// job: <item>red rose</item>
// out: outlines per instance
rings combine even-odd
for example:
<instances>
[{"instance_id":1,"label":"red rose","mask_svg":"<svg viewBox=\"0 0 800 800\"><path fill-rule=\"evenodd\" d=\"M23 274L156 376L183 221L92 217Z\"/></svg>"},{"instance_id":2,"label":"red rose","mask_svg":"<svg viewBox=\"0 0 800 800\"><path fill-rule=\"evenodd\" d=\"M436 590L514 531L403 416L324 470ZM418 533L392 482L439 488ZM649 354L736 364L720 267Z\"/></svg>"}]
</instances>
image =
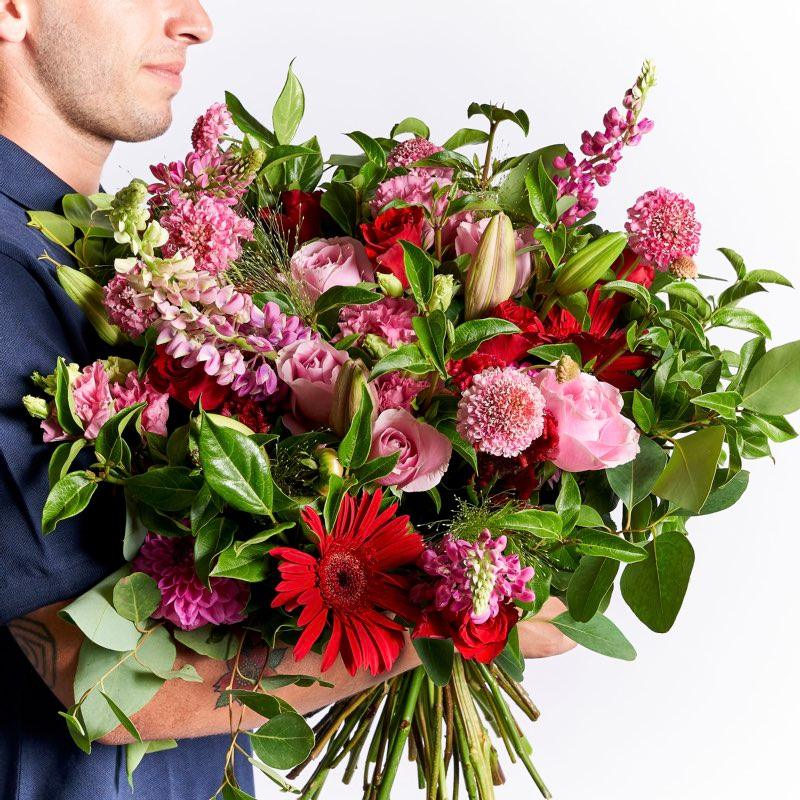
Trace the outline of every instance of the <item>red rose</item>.
<instances>
[{"instance_id":1,"label":"red rose","mask_svg":"<svg viewBox=\"0 0 800 800\"><path fill-rule=\"evenodd\" d=\"M288 190L280 193L278 210L267 208L261 209L260 215L265 221L273 220L286 237L290 252L294 251L296 247L311 239L321 236L321 199L322 191L306 192L298 190Z\"/></svg>"},{"instance_id":2,"label":"red rose","mask_svg":"<svg viewBox=\"0 0 800 800\"><path fill-rule=\"evenodd\" d=\"M440 612L431 608L424 611L419 622L414 629L413 638L451 638L455 647L464 658L482 663L489 663L499 655L505 647L510 633L519 618L519 613L514 603L505 603L499 607L499 613L485 622L478 624L473 621L468 610L455 615L447 612Z\"/></svg>"},{"instance_id":3,"label":"red rose","mask_svg":"<svg viewBox=\"0 0 800 800\"><path fill-rule=\"evenodd\" d=\"M418 205L399 208L392 208L376 217L372 223L364 223L360 225L366 251L378 271L391 273L400 280L404 288L408 288L409 284L405 273L404 254L400 241L406 241L418 246L422 246L424 212Z\"/></svg>"},{"instance_id":4,"label":"red rose","mask_svg":"<svg viewBox=\"0 0 800 800\"><path fill-rule=\"evenodd\" d=\"M219 385L213 377L206 374L201 363L190 369L182 366L178 360L167 354L163 348L158 348L156 356L147 371L147 375L153 388L160 392L164 392L189 409L193 409L202 396L203 409L213 411L229 398L230 390L226 387Z\"/></svg>"}]
</instances>

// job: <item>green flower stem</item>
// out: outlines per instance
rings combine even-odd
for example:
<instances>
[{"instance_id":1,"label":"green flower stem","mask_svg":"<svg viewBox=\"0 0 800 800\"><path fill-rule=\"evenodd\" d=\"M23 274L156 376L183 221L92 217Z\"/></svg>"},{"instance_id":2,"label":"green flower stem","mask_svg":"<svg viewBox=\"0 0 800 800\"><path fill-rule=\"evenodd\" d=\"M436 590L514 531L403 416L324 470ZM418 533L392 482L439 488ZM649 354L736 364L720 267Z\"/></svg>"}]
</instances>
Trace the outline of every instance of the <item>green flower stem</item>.
<instances>
[{"instance_id":1,"label":"green flower stem","mask_svg":"<svg viewBox=\"0 0 800 800\"><path fill-rule=\"evenodd\" d=\"M397 694L403 678L402 677L391 680L389 690L378 724L377 729L369 748L365 765L363 789L365 798L373 794L377 776L380 771L387 742ZM371 782L369 778L369 763L375 763Z\"/></svg>"},{"instance_id":2,"label":"green flower stem","mask_svg":"<svg viewBox=\"0 0 800 800\"><path fill-rule=\"evenodd\" d=\"M540 715L540 711L534 703L522 685L515 681L501 668L492 663L491 669L492 673L504 691L526 715L532 721L537 721Z\"/></svg>"},{"instance_id":3,"label":"green flower stem","mask_svg":"<svg viewBox=\"0 0 800 800\"><path fill-rule=\"evenodd\" d=\"M494 697L514 746L519 757L544 797L548 799L552 797L538 772L532 763L528 754L529 750L529 745L524 737L520 732L516 722L513 718L507 705L500 692L496 682L485 665L474 661L474 666L482 675Z\"/></svg>"},{"instance_id":4,"label":"green flower stem","mask_svg":"<svg viewBox=\"0 0 800 800\"><path fill-rule=\"evenodd\" d=\"M454 761L455 776L454 785L454 800L458 795L458 786L456 782L459 777L459 764L463 772L464 782L469 800L480 800L474 765L470 756L470 750L463 720L462 720L460 707L456 704L454 708L454 721L456 745L458 754Z\"/></svg>"},{"instance_id":5,"label":"green flower stem","mask_svg":"<svg viewBox=\"0 0 800 800\"><path fill-rule=\"evenodd\" d=\"M443 745L442 747L444 709L443 704L443 690L429 682L433 690L432 716L433 724L432 742L433 746L430 762L430 768L428 780L427 800L436 800L438 794L441 798L441 791L444 774Z\"/></svg>"},{"instance_id":6,"label":"green flower stem","mask_svg":"<svg viewBox=\"0 0 800 800\"><path fill-rule=\"evenodd\" d=\"M401 756L410 732L411 719L425 676L424 668L418 666L412 673L402 697L401 713L396 733L392 742L384 773L376 800L389 800L392 785L394 781Z\"/></svg>"}]
</instances>

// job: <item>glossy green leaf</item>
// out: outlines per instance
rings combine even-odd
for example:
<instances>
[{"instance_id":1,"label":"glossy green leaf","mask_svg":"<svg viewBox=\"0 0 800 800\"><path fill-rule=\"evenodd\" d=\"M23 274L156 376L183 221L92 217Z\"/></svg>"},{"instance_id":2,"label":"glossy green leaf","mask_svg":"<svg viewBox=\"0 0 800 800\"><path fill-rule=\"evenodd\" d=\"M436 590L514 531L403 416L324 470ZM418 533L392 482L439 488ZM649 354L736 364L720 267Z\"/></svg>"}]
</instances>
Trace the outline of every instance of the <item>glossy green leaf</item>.
<instances>
[{"instance_id":1,"label":"glossy green leaf","mask_svg":"<svg viewBox=\"0 0 800 800\"><path fill-rule=\"evenodd\" d=\"M373 367L370 374L370 381L386 373L396 371L406 371L416 375L424 375L433 371L433 367L423 355L417 345L412 343L398 347L379 360Z\"/></svg>"},{"instance_id":2,"label":"glossy green leaf","mask_svg":"<svg viewBox=\"0 0 800 800\"><path fill-rule=\"evenodd\" d=\"M769 415L784 415L800 409L800 341L795 341L773 348L755 362L747 377L744 387L741 391L743 405L750 410Z\"/></svg>"},{"instance_id":3,"label":"glossy green leaf","mask_svg":"<svg viewBox=\"0 0 800 800\"><path fill-rule=\"evenodd\" d=\"M305 108L305 102L304 93L300 82L295 75L290 64L285 83L273 109L272 118L275 135L280 144L288 144L292 141L302 119Z\"/></svg>"},{"instance_id":4,"label":"glossy green leaf","mask_svg":"<svg viewBox=\"0 0 800 800\"><path fill-rule=\"evenodd\" d=\"M606 470L606 476L613 491L623 502L628 509L632 508L649 494L662 473L667 462L667 454L657 443L645 436L639 436L639 452L633 460L625 464Z\"/></svg>"},{"instance_id":5,"label":"glossy green leaf","mask_svg":"<svg viewBox=\"0 0 800 800\"><path fill-rule=\"evenodd\" d=\"M493 521L500 528L528 533L543 539L559 539L562 534L562 521L559 515L553 512L534 509L527 509L518 511L510 510L500 512L494 516Z\"/></svg>"},{"instance_id":6,"label":"glossy green leaf","mask_svg":"<svg viewBox=\"0 0 800 800\"><path fill-rule=\"evenodd\" d=\"M176 512L189 508L202 483L202 478L185 467L156 467L126 479L126 489L134 499L143 504L165 512Z\"/></svg>"},{"instance_id":7,"label":"glossy green leaf","mask_svg":"<svg viewBox=\"0 0 800 800\"><path fill-rule=\"evenodd\" d=\"M483 342L500 335L506 335L520 332L519 328L514 324L505 320L494 318L483 318L465 322L455 328L453 344L449 357L454 360L464 359L474 352Z\"/></svg>"},{"instance_id":8,"label":"glossy green leaf","mask_svg":"<svg viewBox=\"0 0 800 800\"><path fill-rule=\"evenodd\" d=\"M407 117L402 120L393 126L390 133L390 137L394 139L399 135L405 133L410 133L417 137L428 139L430 136L430 130L426 123L419 118L411 117ZM445 144L443 149L452 149Z\"/></svg>"},{"instance_id":9,"label":"glossy green leaf","mask_svg":"<svg viewBox=\"0 0 800 800\"><path fill-rule=\"evenodd\" d=\"M368 387L361 383L361 399L357 410L353 417L349 428L339 445L338 452L339 459L342 465L347 468L356 468L362 466L368 459L372 443L373 399Z\"/></svg>"},{"instance_id":10,"label":"glossy green leaf","mask_svg":"<svg viewBox=\"0 0 800 800\"><path fill-rule=\"evenodd\" d=\"M317 300L314 307L315 313L319 315L331 310L340 308L346 305L362 305L374 303L382 299L383 295L367 289L356 286L334 286L323 293Z\"/></svg>"},{"instance_id":11,"label":"glossy green leaf","mask_svg":"<svg viewBox=\"0 0 800 800\"><path fill-rule=\"evenodd\" d=\"M472 128L461 128L445 141L442 146L446 150L455 150L465 146L485 143L488 139L488 133L484 131Z\"/></svg>"},{"instance_id":12,"label":"glossy green leaf","mask_svg":"<svg viewBox=\"0 0 800 800\"><path fill-rule=\"evenodd\" d=\"M720 391L705 394L689 399L693 404L710 410L715 412L725 419L736 420L736 410L742 400L741 396L738 392L732 391Z\"/></svg>"},{"instance_id":13,"label":"glossy green leaf","mask_svg":"<svg viewBox=\"0 0 800 800\"><path fill-rule=\"evenodd\" d=\"M646 555L642 547L628 541L620 536L608 532L591 529L577 531L573 537L577 543L577 549L582 553L589 555L608 557L626 563L631 563L645 559Z\"/></svg>"},{"instance_id":14,"label":"glossy green leaf","mask_svg":"<svg viewBox=\"0 0 800 800\"><path fill-rule=\"evenodd\" d=\"M63 247L69 248L74 242L76 233L74 228L63 216L47 211L28 211L29 220L28 225L38 230L49 240Z\"/></svg>"},{"instance_id":15,"label":"glossy green leaf","mask_svg":"<svg viewBox=\"0 0 800 800\"><path fill-rule=\"evenodd\" d=\"M596 556L585 556L581 560L577 569L573 574L567 589L567 602L570 614L577 622L587 622L596 614L605 598L611 589L619 569L619 562L613 559Z\"/></svg>"},{"instance_id":16,"label":"glossy green leaf","mask_svg":"<svg viewBox=\"0 0 800 800\"><path fill-rule=\"evenodd\" d=\"M452 674L454 657L454 646L452 640L419 637L412 639L412 643L429 678L435 685L443 687L449 683Z\"/></svg>"},{"instance_id":17,"label":"glossy green leaf","mask_svg":"<svg viewBox=\"0 0 800 800\"><path fill-rule=\"evenodd\" d=\"M97 483L81 471L67 474L54 485L47 496L42 514L42 532L47 535L54 530L59 522L77 515L87 507L97 487Z\"/></svg>"},{"instance_id":18,"label":"glossy green leaf","mask_svg":"<svg viewBox=\"0 0 800 800\"><path fill-rule=\"evenodd\" d=\"M635 422L644 433L648 433L652 428L656 420L656 413L652 400L637 389L634 389L632 404L632 412Z\"/></svg>"},{"instance_id":19,"label":"glossy green leaf","mask_svg":"<svg viewBox=\"0 0 800 800\"><path fill-rule=\"evenodd\" d=\"M257 730L249 734L254 754L266 765L283 770L289 769L303 762L309 754L314 744L314 734L306 721L297 713L284 713L274 717Z\"/></svg>"},{"instance_id":20,"label":"glossy green leaf","mask_svg":"<svg viewBox=\"0 0 800 800\"><path fill-rule=\"evenodd\" d=\"M751 311L733 306L725 306L715 310L709 319L709 326L714 327L727 327L752 332L770 339L771 335L770 329L760 317Z\"/></svg>"},{"instance_id":21,"label":"glossy green leaf","mask_svg":"<svg viewBox=\"0 0 800 800\"><path fill-rule=\"evenodd\" d=\"M426 252L412 243L405 241L400 241L404 254L404 263L408 280L415 298L420 308L425 308L431 296L433 288L434 262Z\"/></svg>"},{"instance_id":22,"label":"glossy green leaf","mask_svg":"<svg viewBox=\"0 0 800 800\"><path fill-rule=\"evenodd\" d=\"M580 622L571 617L567 611L551 620L550 622L569 638L590 650L609 657L630 661L636 659L636 651L613 622L601 614L596 615L586 622Z\"/></svg>"}]
</instances>

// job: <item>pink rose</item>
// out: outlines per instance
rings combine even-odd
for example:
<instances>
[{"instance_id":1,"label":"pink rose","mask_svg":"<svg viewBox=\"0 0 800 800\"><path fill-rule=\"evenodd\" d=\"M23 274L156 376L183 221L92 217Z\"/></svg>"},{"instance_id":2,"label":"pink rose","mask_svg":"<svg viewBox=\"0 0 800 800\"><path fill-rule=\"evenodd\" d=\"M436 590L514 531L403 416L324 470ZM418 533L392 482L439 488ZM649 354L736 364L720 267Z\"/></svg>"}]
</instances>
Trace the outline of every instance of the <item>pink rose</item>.
<instances>
[{"instance_id":1,"label":"pink rose","mask_svg":"<svg viewBox=\"0 0 800 800\"><path fill-rule=\"evenodd\" d=\"M85 438L91 440L96 438L101 427L114 414L114 402L111 394L109 380L103 362L98 360L83 369L73 382L71 387L75 405L75 411L76 415L83 425Z\"/></svg>"},{"instance_id":2,"label":"pink rose","mask_svg":"<svg viewBox=\"0 0 800 800\"><path fill-rule=\"evenodd\" d=\"M114 399L115 407L115 413L141 402L146 402L147 406L143 410L141 418L142 429L147 432L163 436L167 436L167 423L169 415L168 401L170 396L166 393L159 392L152 387L147 379L140 381L135 371L131 371L127 376L124 384L120 383L111 386L111 393Z\"/></svg>"},{"instance_id":3,"label":"pink rose","mask_svg":"<svg viewBox=\"0 0 800 800\"><path fill-rule=\"evenodd\" d=\"M554 369L541 370L533 379L545 398L546 407L554 417L558 428L559 444L553 463L562 470L573 472L596 470L619 466L633 460L639 451L639 435L633 423L621 414L623 403L620 391L610 384L600 381L592 375L582 372L576 378L559 384Z\"/></svg>"},{"instance_id":4,"label":"pink rose","mask_svg":"<svg viewBox=\"0 0 800 800\"><path fill-rule=\"evenodd\" d=\"M295 417L295 428L305 427L305 423L310 423L310 427L328 424L333 400L335 382L341 365L350 358L347 353L336 349L326 342L317 340L299 340L281 349L278 355L275 366L278 377L289 386L291 393L292 411Z\"/></svg>"},{"instance_id":5,"label":"pink rose","mask_svg":"<svg viewBox=\"0 0 800 800\"><path fill-rule=\"evenodd\" d=\"M302 246L290 259L290 267L292 278L301 284L309 300L314 301L328 289L334 286L353 286L363 281L373 281L374 274L371 262L362 244L352 237L336 237L327 239L319 239Z\"/></svg>"},{"instance_id":6,"label":"pink rose","mask_svg":"<svg viewBox=\"0 0 800 800\"><path fill-rule=\"evenodd\" d=\"M463 221L456 227L454 244L457 257L466 254L472 255L477 251L480 239L491 218L487 217L475 222ZM512 296L518 295L529 281L532 269L530 252L525 253L518 253L516 259L516 280ZM515 231L515 243L518 251L531 244L534 240L531 228L523 228Z\"/></svg>"},{"instance_id":7,"label":"pink rose","mask_svg":"<svg viewBox=\"0 0 800 800\"><path fill-rule=\"evenodd\" d=\"M450 441L429 424L419 421L407 411L400 409L388 409L379 414L374 426L370 459L399 452L399 459L393 471L376 482L387 487L391 485L408 492L426 491L439 483L449 464L452 448Z\"/></svg>"}]
</instances>

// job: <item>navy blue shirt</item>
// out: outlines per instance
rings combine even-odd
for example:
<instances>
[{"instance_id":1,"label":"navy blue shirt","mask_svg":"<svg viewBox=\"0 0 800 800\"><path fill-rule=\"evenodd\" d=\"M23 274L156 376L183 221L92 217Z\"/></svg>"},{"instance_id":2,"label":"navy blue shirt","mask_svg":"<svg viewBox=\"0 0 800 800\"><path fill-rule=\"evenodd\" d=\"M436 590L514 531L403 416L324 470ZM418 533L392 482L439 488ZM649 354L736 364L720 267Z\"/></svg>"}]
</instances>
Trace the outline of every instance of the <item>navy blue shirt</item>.
<instances>
[{"instance_id":1,"label":"navy blue shirt","mask_svg":"<svg viewBox=\"0 0 800 800\"><path fill-rule=\"evenodd\" d=\"M120 499L108 493L79 517L63 522L46 538L41 533L41 511L48 492L47 466L53 446L43 444L36 420L30 419L21 404L22 395L36 392L29 378L34 369L46 374L52 371L59 356L83 366L108 354L87 321L58 284L52 266L39 258L45 251L61 263L70 263L68 255L27 225L26 209L59 211L61 196L74 191L35 158L0 135L0 657L4 672L2 710L0 717L0 799L5 800L109 800L207 800L220 783L229 737L219 736L181 741L178 748L146 756L135 774L135 793L128 789L124 748L94 744L90 757L82 753L70 740L63 719L56 713L63 708L14 641L5 624L46 605L81 594L120 566L124 509ZM244 762L239 784L252 793L252 773L248 763Z\"/></svg>"}]
</instances>

